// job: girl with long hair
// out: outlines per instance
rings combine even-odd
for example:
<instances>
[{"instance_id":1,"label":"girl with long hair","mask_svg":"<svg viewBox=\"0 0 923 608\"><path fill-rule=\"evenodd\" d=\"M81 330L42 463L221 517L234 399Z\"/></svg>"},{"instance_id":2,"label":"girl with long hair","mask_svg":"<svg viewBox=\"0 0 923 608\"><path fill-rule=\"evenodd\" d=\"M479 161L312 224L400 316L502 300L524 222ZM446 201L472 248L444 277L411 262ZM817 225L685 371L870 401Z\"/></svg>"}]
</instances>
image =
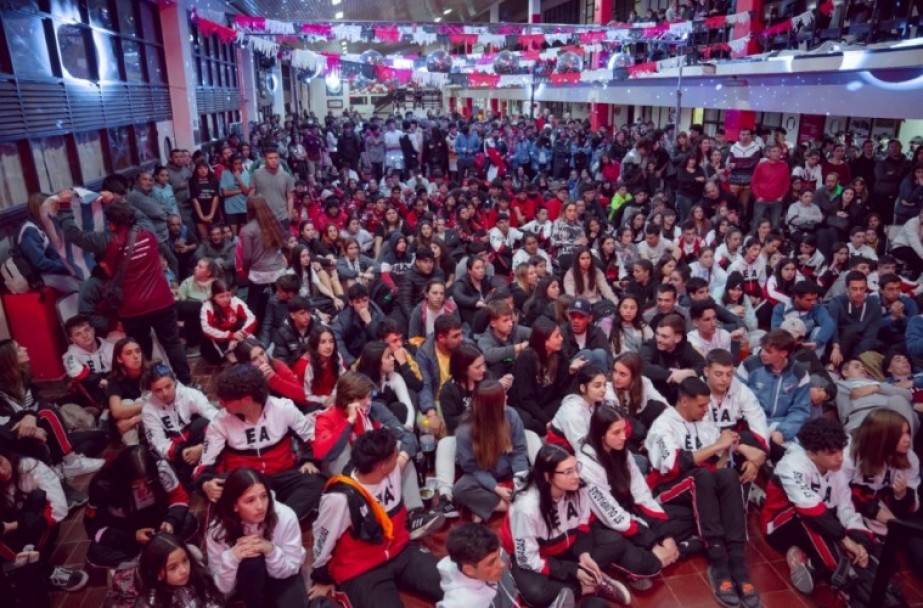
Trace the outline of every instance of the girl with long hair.
<instances>
[{"instance_id":1,"label":"girl with long hair","mask_svg":"<svg viewBox=\"0 0 923 608\"><path fill-rule=\"evenodd\" d=\"M559 279L551 273L541 279L538 283L532 295L526 302L523 310L524 314L523 325L530 327L535 323L537 319L543 316L551 318L551 308L561 294L561 284Z\"/></svg>"},{"instance_id":2,"label":"girl with long hair","mask_svg":"<svg viewBox=\"0 0 923 608\"><path fill-rule=\"evenodd\" d=\"M469 409L475 390L488 376L486 363L482 351L472 343L463 343L450 355L449 364L450 377L442 386L439 393L439 402L441 411L446 424L447 433L452 435L463 417Z\"/></svg>"},{"instance_id":3,"label":"girl with long hair","mask_svg":"<svg viewBox=\"0 0 923 608\"><path fill-rule=\"evenodd\" d=\"M742 255L728 267L728 273L739 272L744 278L743 288L745 293L750 299L755 308L757 303L761 303L764 296L763 291L767 281L766 258L761 254L762 244L757 238L749 236L743 247Z\"/></svg>"},{"instance_id":4,"label":"girl with long hair","mask_svg":"<svg viewBox=\"0 0 923 608\"><path fill-rule=\"evenodd\" d=\"M590 419L586 440L577 451L577 462L582 465L581 477L587 484L591 510L603 525L620 533L626 540L624 553L616 561L615 566L626 573L636 589L648 589L653 585L649 579L680 558L679 550L673 536L678 530L661 505L654 499L633 455L628 448L629 436L634 433L628 419L620 409L609 405L602 405L595 410Z\"/></svg>"},{"instance_id":5,"label":"girl with long hair","mask_svg":"<svg viewBox=\"0 0 923 608\"><path fill-rule=\"evenodd\" d=\"M238 468L225 479L221 496L215 504L206 534L206 546L208 561L216 587L227 596L236 591L247 608L275 607L280 608L306 607L306 591L301 571L306 555L297 516L288 506L274 499L268 482L262 474L250 468Z\"/></svg>"},{"instance_id":6,"label":"girl with long hair","mask_svg":"<svg viewBox=\"0 0 923 608\"><path fill-rule=\"evenodd\" d=\"M605 403L620 407L631 424L632 428L630 447L635 454L640 452L649 428L655 419L666 409L668 401L654 386L651 380L643 374L643 361L639 353L624 353L616 357L612 367L610 381L607 385Z\"/></svg>"},{"instance_id":7,"label":"girl with long hair","mask_svg":"<svg viewBox=\"0 0 923 608\"><path fill-rule=\"evenodd\" d=\"M223 277L221 268L215 260L204 256L198 260L190 275L181 282L178 292L178 298L175 304L179 318L183 321L183 335L186 340L186 345L192 347L200 345L202 336L199 321L202 303L211 296L211 286L214 281Z\"/></svg>"},{"instance_id":8,"label":"girl with long hair","mask_svg":"<svg viewBox=\"0 0 923 608\"><path fill-rule=\"evenodd\" d=\"M599 239L595 252L594 252L599 265L607 282L610 287L619 281L621 277L622 269L617 249L618 245L616 235L608 234Z\"/></svg>"},{"instance_id":9,"label":"girl with long hair","mask_svg":"<svg viewBox=\"0 0 923 608\"><path fill-rule=\"evenodd\" d=\"M334 395L337 382L340 376L346 369L346 363L338 352L336 341L333 333L329 328L322 326L317 326L312 328L308 338L308 349L295 366L296 375L303 371L305 395L310 407L315 408L321 408L326 406L326 401Z\"/></svg>"},{"instance_id":10,"label":"girl with long hair","mask_svg":"<svg viewBox=\"0 0 923 608\"><path fill-rule=\"evenodd\" d=\"M400 374L396 370L395 358L392 350L385 342L376 341L366 343L354 367L355 371L365 375L376 385L372 397L386 406L404 426L408 430L412 432L416 418L416 414L407 385Z\"/></svg>"},{"instance_id":11,"label":"girl with long hair","mask_svg":"<svg viewBox=\"0 0 923 608\"><path fill-rule=\"evenodd\" d=\"M563 447L574 454L582 443L588 430L590 416L603 401L606 395L607 379L604 371L592 364L586 364L578 370L573 381L573 391L562 400L560 407L549 424L546 441Z\"/></svg>"},{"instance_id":12,"label":"girl with long hair","mask_svg":"<svg viewBox=\"0 0 923 608\"><path fill-rule=\"evenodd\" d=\"M301 285L299 289L299 295L308 298L313 308L319 310L327 315L334 315L345 306L344 300L337 296L336 289L330 275L319 262L313 260L312 251L306 247L299 245L292 249L289 262L289 271L299 278Z\"/></svg>"},{"instance_id":13,"label":"girl with long hair","mask_svg":"<svg viewBox=\"0 0 923 608\"><path fill-rule=\"evenodd\" d=\"M207 239L210 227L216 220L216 216L220 214L219 197L220 193L218 180L206 161L200 160L195 165L192 176L189 180L189 199L192 203L194 215L193 217L200 241Z\"/></svg>"},{"instance_id":14,"label":"girl with long hair","mask_svg":"<svg viewBox=\"0 0 923 608\"><path fill-rule=\"evenodd\" d=\"M254 337L250 336L237 344L233 352L239 363L251 365L260 369L266 379L271 396L291 399L303 412L309 407L303 383L286 363L280 360L269 356L261 342Z\"/></svg>"},{"instance_id":15,"label":"girl with long hair","mask_svg":"<svg viewBox=\"0 0 923 608\"><path fill-rule=\"evenodd\" d=\"M743 233L738 227L730 227L722 243L718 245L715 254L716 261L721 268L727 270L731 264L741 257L742 252L741 248L743 240Z\"/></svg>"},{"instance_id":16,"label":"girl with long hair","mask_svg":"<svg viewBox=\"0 0 923 608\"><path fill-rule=\"evenodd\" d=\"M847 244L843 242L839 242L834 244L831 250L830 262L820 270L817 281L825 294L836 282L840 275L848 271L849 265L849 250Z\"/></svg>"},{"instance_id":17,"label":"girl with long hair","mask_svg":"<svg viewBox=\"0 0 923 608\"><path fill-rule=\"evenodd\" d=\"M552 419L566 393L570 380L570 376L586 361L579 359L569 365L562 352L563 344L563 336L559 327L555 322L543 317L537 320L533 326L529 341L529 346L513 361L512 376L518 379L513 385L510 392L510 403L520 415L526 428L535 432L540 436L545 435L547 423Z\"/></svg>"},{"instance_id":18,"label":"girl with long hair","mask_svg":"<svg viewBox=\"0 0 923 608\"><path fill-rule=\"evenodd\" d=\"M48 197L41 193L31 193L28 199L26 208L27 218L14 232L19 251L35 271L39 273L44 284L57 290L63 295L79 292L81 284L80 277L66 261L62 258L45 229L46 222L50 222L43 206Z\"/></svg>"},{"instance_id":19,"label":"girl with long hair","mask_svg":"<svg viewBox=\"0 0 923 608\"><path fill-rule=\"evenodd\" d=\"M715 293L721 289L727 280L727 274L723 268L716 263L716 256L714 248L707 246L700 251L698 259L689 265L689 274L690 278L696 277L705 280L708 284L709 293Z\"/></svg>"},{"instance_id":20,"label":"girl with long hair","mask_svg":"<svg viewBox=\"0 0 923 608\"><path fill-rule=\"evenodd\" d=\"M422 300L412 309L409 321L408 340L418 340L421 344L434 330L434 322L437 317L446 314L460 319L457 306L452 298L447 296L448 287L445 281L437 278L429 280L424 288Z\"/></svg>"},{"instance_id":21,"label":"girl with long hair","mask_svg":"<svg viewBox=\"0 0 923 608\"><path fill-rule=\"evenodd\" d=\"M268 288L285 270L286 265L282 250L287 237L282 225L274 215L265 198L259 195L252 195L247 200L247 222L241 230L238 243L238 275L250 281L247 298L247 307L255 313L257 319L263 319L269 296Z\"/></svg>"},{"instance_id":22,"label":"girl with long hair","mask_svg":"<svg viewBox=\"0 0 923 608\"><path fill-rule=\"evenodd\" d=\"M89 578L86 572L79 569L50 566L47 561L57 534L57 526L68 514L68 507L61 481L51 468L39 460L21 455L6 445L0 445L0 538L0 565L4 570L4 576L11 576L17 585L13 588L38 607L51 606L48 596L48 590L77 591L85 586ZM15 561L27 561L31 559L39 560L29 567L8 568ZM26 548L32 546L31 552Z\"/></svg>"},{"instance_id":23,"label":"girl with long hair","mask_svg":"<svg viewBox=\"0 0 923 608\"><path fill-rule=\"evenodd\" d=\"M209 363L219 363L226 360L232 363L237 362L233 350L241 342L254 334L257 326L257 320L253 313L242 300L236 297L223 281L217 280L211 284L211 297L202 304L200 315L203 338L200 355Z\"/></svg>"},{"instance_id":24,"label":"girl with long hair","mask_svg":"<svg viewBox=\"0 0 923 608\"><path fill-rule=\"evenodd\" d=\"M584 299L593 304L597 304L604 298L608 300L613 304L617 304L618 300L610 287L602 270L596 266L590 249L581 246L574 253L571 266L565 275L563 281L565 293L580 299Z\"/></svg>"},{"instance_id":25,"label":"girl with long hair","mask_svg":"<svg viewBox=\"0 0 923 608\"><path fill-rule=\"evenodd\" d=\"M596 595L627 606L631 600L628 590L605 573L623 552L623 541L618 533L594 522L589 498L580 478L581 466L575 457L559 446L546 444L538 452L525 488L516 494L500 530L501 542L505 551L513 557L512 574L521 595L529 606L563 605L566 597L572 605L575 597Z\"/></svg>"},{"instance_id":26,"label":"girl with long hair","mask_svg":"<svg viewBox=\"0 0 923 608\"><path fill-rule=\"evenodd\" d=\"M744 285L745 281L743 275L739 272L729 272L723 289L715 296L720 305L726 308L738 317L744 319L745 324L748 332L752 332L756 330L758 324L756 314L750 299L744 292Z\"/></svg>"},{"instance_id":27,"label":"girl with long hair","mask_svg":"<svg viewBox=\"0 0 923 608\"><path fill-rule=\"evenodd\" d=\"M86 560L97 567L116 568L122 563L136 560L143 547L158 531L173 534L188 542L198 529L197 519L188 510L189 497L169 463L159 458L144 445L125 447L95 475L89 486L89 501L83 522L90 544Z\"/></svg>"},{"instance_id":28,"label":"girl with long hair","mask_svg":"<svg viewBox=\"0 0 923 608\"><path fill-rule=\"evenodd\" d=\"M120 435L124 445L136 445L140 439L141 412L144 404L142 397L144 390L143 379L149 364L145 359L139 343L130 336L117 341L113 347L112 371L109 377L106 391L110 421L110 425L114 425Z\"/></svg>"},{"instance_id":29,"label":"girl with long hair","mask_svg":"<svg viewBox=\"0 0 923 608\"><path fill-rule=\"evenodd\" d=\"M224 600L214 583L209 570L184 543L173 534L161 533L154 535L145 545L139 560L138 571L141 583L141 593L136 608L218 608L224 604Z\"/></svg>"},{"instance_id":30,"label":"girl with long hair","mask_svg":"<svg viewBox=\"0 0 923 608\"><path fill-rule=\"evenodd\" d=\"M794 294L794 284L804 279L798 272L797 267L797 263L793 258L783 257L776 265L772 274L767 281L765 289L766 293L766 302L772 307L779 303L789 304ZM771 314L771 307L762 307L769 308Z\"/></svg>"},{"instance_id":31,"label":"girl with long hair","mask_svg":"<svg viewBox=\"0 0 923 608\"><path fill-rule=\"evenodd\" d=\"M487 296L490 291L490 286L486 276L486 270L485 261L477 255L468 255L466 262L466 275L456 280L453 286L453 298L457 305L462 321L470 327L478 310L486 305Z\"/></svg>"},{"instance_id":32,"label":"girl with long hair","mask_svg":"<svg viewBox=\"0 0 923 608\"><path fill-rule=\"evenodd\" d=\"M617 310L617 315L610 333L611 352L618 355L628 352L639 352L641 344L653 338L653 330L644 319L639 298L631 293L626 293L622 297Z\"/></svg>"},{"instance_id":33,"label":"girl with long hair","mask_svg":"<svg viewBox=\"0 0 923 608\"><path fill-rule=\"evenodd\" d=\"M32 381L28 350L13 340L0 340L0 444L8 445L19 453L50 465L60 463L64 478L70 479L99 470L104 460L88 457L101 453L106 447L105 433L99 430L67 432L60 412L55 405L43 401Z\"/></svg>"},{"instance_id":34,"label":"girl with long hair","mask_svg":"<svg viewBox=\"0 0 923 608\"><path fill-rule=\"evenodd\" d=\"M871 412L853 432L850 443L845 451L843 470L849 479L856 511L866 519L873 531L882 536L886 534L888 521L895 518L908 519L919 511L920 462L914 450L910 424L902 415L892 410L880 408ZM923 577L923 539L909 537L902 544L917 577Z\"/></svg>"},{"instance_id":35,"label":"girl with long hair","mask_svg":"<svg viewBox=\"0 0 923 608\"><path fill-rule=\"evenodd\" d=\"M476 519L487 520L493 512L506 512L513 497L514 479L523 482L529 470L525 430L516 411L506 405L506 391L503 385L493 380L486 380L475 389L471 406L466 412L455 434L457 448L456 459L463 473L455 484L453 492L455 501L471 511Z\"/></svg>"},{"instance_id":36,"label":"girl with long hair","mask_svg":"<svg viewBox=\"0 0 923 608\"><path fill-rule=\"evenodd\" d=\"M514 279L510 285L510 290L513 296L514 308L521 311L525 305L526 301L530 298L536 287L538 282L538 275L534 265L525 262L516 266L514 273Z\"/></svg>"}]
</instances>

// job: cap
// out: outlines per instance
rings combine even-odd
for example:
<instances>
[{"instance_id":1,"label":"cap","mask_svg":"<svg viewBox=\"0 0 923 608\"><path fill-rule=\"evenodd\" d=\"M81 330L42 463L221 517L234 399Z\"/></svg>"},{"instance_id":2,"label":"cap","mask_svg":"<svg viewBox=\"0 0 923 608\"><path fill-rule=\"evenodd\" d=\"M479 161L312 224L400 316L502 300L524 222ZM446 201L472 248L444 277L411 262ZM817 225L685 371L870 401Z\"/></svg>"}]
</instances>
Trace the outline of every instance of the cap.
<instances>
[{"instance_id":1,"label":"cap","mask_svg":"<svg viewBox=\"0 0 923 608\"><path fill-rule=\"evenodd\" d=\"M785 318L779 327L779 329L783 330L789 333L793 338L798 339L806 337L807 332L805 324L800 318L794 316L790 316Z\"/></svg>"},{"instance_id":2,"label":"cap","mask_svg":"<svg viewBox=\"0 0 923 608\"><path fill-rule=\"evenodd\" d=\"M415 254L415 258L421 260L434 260L434 253L430 247L425 246L417 249Z\"/></svg>"},{"instance_id":3,"label":"cap","mask_svg":"<svg viewBox=\"0 0 923 608\"><path fill-rule=\"evenodd\" d=\"M568 315L573 314L579 314L587 316L592 316L591 304L585 299L575 299L568 309Z\"/></svg>"}]
</instances>

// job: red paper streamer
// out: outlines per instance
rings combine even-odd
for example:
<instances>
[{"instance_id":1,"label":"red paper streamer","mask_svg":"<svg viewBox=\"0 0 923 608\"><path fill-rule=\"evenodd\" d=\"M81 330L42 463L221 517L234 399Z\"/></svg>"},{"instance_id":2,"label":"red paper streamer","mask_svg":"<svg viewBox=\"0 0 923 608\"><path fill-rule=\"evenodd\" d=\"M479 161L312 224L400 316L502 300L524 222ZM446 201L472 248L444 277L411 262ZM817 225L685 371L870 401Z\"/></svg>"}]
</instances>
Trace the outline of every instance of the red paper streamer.
<instances>
[{"instance_id":1,"label":"red paper streamer","mask_svg":"<svg viewBox=\"0 0 923 608\"><path fill-rule=\"evenodd\" d=\"M656 62L647 62L632 66L628 68L629 75L633 76L645 73L652 73L657 71L657 66Z\"/></svg>"},{"instance_id":2,"label":"red paper streamer","mask_svg":"<svg viewBox=\"0 0 923 608\"><path fill-rule=\"evenodd\" d=\"M545 36L541 34L531 34L527 35L522 35L518 36L518 41L523 49L529 49L533 47L537 47L541 48L545 41Z\"/></svg>"},{"instance_id":3,"label":"red paper streamer","mask_svg":"<svg viewBox=\"0 0 923 608\"><path fill-rule=\"evenodd\" d=\"M724 27L726 24L726 16L715 16L713 17L709 17L705 19L704 24L707 29L716 29Z\"/></svg>"},{"instance_id":4,"label":"red paper streamer","mask_svg":"<svg viewBox=\"0 0 923 608\"><path fill-rule=\"evenodd\" d=\"M550 82L553 84L576 84L580 82L580 73L552 73L549 77Z\"/></svg>"},{"instance_id":5,"label":"red paper streamer","mask_svg":"<svg viewBox=\"0 0 923 608\"><path fill-rule=\"evenodd\" d=\"M779 34L790 31L792 28L792 19L786 19L786 20L772 26L765 28L762 33L768 36L773 35Z\"/></svg>"},{"instance_id":6,"label":"red paper streamer","mask_svg":"<svg viewBox=\"0 0 923 608\"><path fill-rule=\"evenodd\" d=\"M327 25L311 24L306 23L301 25L301 30L303 34L323 37L328 38L332 35L332 26Z\"/></svg>"},{"instance_id":7,"label":"red paper streamer","mask_svg":"<svg viewBox=\"0 0 923 608\"><path fill-rule=\"evenodd\" d=\"M390 42L395 43L400 41L401 35L397 27L390 26L374 26L374 37L383 42Z\"/></svg>"},{"instance_id":8,"label":"red paper streamer","mask_svg":"<svg viewBox=\"0 0 923 608\"><path fill-rule=\"evenodd\" d=\"M593 44L601 42L606 39L606 32L602 31L596 31L592 32L586 32L579 34L579 39L582 44Z\"/></svg>"},{"instance_id":9,"label":"red paper streamer","mask_svg":"<svg viewBox=\"0 0 923 608\"><path fill-rule=\"evenodd\" d=\"M478 43L478 35L474 34L450 34L450 40L452 44L463 45L473 45Z\"/></svg>"},{"instance_id":10,"label":"red paper streamer","mask_svg":"<svg viewBox=\"0 0 923 608\"><path fill-rule=\"evenodd\" d=\"M234 42L237 37L237 31L214 22L201 18L196 22L200 32L203 36L217 35L220 40L225 43Z\"/></svg>"},{"instance_id":11,"label":"red paper streamer","mask_svg":"<svg viewBox=\"0 0 923 608\"><path fill-rule=\"evenodd\" d=\"M500 76L498 75L474 73L468 75L468 81L470 86L475 87L495 87L499 84Z\"/></svg>"},{"instance_id":12,"label":"red paper streamer","mask_svg":"<svg viewBox=\"0 0 923 608\"><path fill-rule=\"evenodd\" d=\"M241 15L235 15L235 23L240 27L244 29L263 31L265 28L266 19L261 17L253 17Z\"/></svg>"},{"instance_id":13,"label":"red paper streamer","mask_svg":"<svg viewBox=\"0 0 923 608\"><path fill-rule=\"evenodd\" d=\"M642 33L643 37L648 38L653 38L661 35L669 31L669 24L664 23L651 27L642 29Z\"/></svg>"}]
</instances>

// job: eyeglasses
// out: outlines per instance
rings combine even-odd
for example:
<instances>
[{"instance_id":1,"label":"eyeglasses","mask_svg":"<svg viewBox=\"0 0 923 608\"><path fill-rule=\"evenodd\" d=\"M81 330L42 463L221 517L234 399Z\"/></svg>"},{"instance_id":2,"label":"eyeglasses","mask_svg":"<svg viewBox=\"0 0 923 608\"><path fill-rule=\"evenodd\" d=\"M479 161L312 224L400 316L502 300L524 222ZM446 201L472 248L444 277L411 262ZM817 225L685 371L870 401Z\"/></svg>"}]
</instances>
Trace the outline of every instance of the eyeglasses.
<instances>
[{"instance_id":1,"label":"eyeglasses","mask_svg":"<svg viewBox=\"0 0 923 608\"><path fill-rule=\"evenodd\" d=\"M554 474L557 475L562 475L568 477L578 476L582 470L582 462L577 462L574 467L569 468L561 471L555 471Z\"/></svg>"}]
</instances>

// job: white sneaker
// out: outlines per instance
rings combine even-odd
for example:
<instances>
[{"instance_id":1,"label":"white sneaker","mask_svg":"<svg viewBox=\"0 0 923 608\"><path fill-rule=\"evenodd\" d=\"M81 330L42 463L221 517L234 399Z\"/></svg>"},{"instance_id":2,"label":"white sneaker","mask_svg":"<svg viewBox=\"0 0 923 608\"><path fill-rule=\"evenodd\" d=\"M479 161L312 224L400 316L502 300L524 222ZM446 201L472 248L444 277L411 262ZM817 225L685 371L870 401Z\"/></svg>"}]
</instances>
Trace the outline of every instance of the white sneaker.
<instances>
[{"instance_id":1,"label":"white sneaker","mask_svg":"<svg viewBox=\"0 0 923 608\"><path fill-rule=\"evenodd\" d=\"M62 473L66 479L72 479L87 474L97 472L105 464L105 460L101 459L91 458L75 453L73 458L62 463Z\"/></svg>"}]
</instances>

